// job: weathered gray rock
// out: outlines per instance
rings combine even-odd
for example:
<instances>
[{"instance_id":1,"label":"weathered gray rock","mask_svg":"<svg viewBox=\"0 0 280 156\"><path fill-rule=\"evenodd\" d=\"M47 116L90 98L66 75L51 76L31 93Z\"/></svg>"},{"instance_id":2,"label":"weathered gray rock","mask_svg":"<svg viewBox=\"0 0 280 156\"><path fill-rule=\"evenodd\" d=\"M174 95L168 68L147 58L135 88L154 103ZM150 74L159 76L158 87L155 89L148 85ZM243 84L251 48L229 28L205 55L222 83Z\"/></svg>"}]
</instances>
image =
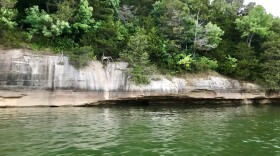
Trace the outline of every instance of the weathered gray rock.
<instances>
[{"instance_id":1,"label":"weathered gray rock","mask_svg":"<svg viewBox=\"0 0 280 156\"><path fill-rule=\"evenodd\" d=\"M53 56L41 56L32 54L27 51L23 50L9 50L1 53L0 66L0 73L1 88L9 88L13 87L20 88L27 88L50 89L50 90L65 89L88 91L104 91L125 90L126 84L126 76L122 71L127 67L127 63L118 63L110 64L105 67L99 62L95 61L90 63L90 65L81 69L77 69L70 65L67 57Z\"/></svg>"},{"instance_id":2,"label":"weathered gray rock","mask_svg":"<svg viewBox=\"0 0 280 156\"><path fill-rule=\"evenodd\" d=\"M148 85L142 85L138 86L131 82L125 71L129 65L124 62L115 62L104 65L97 61L93 61L86 67L79 69L74 68L69 62L68 58L64 56L44 55L35 54L31 51L19 49L13 50L0 50L0 106L51 106L95 104L98 104L98 101L108 101L126 99L142 99L146 100L150 97L157 99L161 99L165 101L169 99L215 99L241 100L264 99L268 97L264 94L257 85L246 83L241 83L232 79L215 76L210 76L202 78L197 78L187 81L181 78L176 78L168 79L163 76L159 76ZM270 97L279 97L277 94Z\"/></svg>"}]
</instances>

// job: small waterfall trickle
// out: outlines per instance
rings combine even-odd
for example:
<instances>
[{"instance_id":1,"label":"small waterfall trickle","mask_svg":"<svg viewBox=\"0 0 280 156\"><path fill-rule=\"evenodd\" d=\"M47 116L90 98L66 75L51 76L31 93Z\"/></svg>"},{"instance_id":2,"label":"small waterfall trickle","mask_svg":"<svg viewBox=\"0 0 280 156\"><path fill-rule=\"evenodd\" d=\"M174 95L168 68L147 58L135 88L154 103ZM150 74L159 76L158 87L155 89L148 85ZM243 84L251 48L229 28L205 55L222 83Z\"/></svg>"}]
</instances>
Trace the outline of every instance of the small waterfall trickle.
<instances>
[{"instance_id":1,"label":"small waterfall trickle","mask_svg":"<svg viewBox=\"0 0 280 156\"><path fill-rule=\"evenodd\" d=\"M105 76L104 91L104 99L107 100L108 100L110 96L109 90L110 72L111 68L110 65L112 64L108 63L107 63L104 72L105 70Z\"/></svg>"}]
</instances>

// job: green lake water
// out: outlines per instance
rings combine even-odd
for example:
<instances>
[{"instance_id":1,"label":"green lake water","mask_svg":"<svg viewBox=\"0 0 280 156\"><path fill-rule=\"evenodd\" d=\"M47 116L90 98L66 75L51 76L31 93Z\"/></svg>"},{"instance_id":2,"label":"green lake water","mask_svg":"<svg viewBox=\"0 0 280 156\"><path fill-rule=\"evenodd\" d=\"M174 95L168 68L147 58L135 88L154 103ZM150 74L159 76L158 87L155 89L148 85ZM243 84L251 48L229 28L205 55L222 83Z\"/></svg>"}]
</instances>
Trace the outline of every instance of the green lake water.
<instances>
[{"instance_id":1,"label":"green lake water","mask_svg":"<svg viewBox=\"0 0 280 156\"><path fill-rule=\"evenodd\" d=\"M0 156L100 156L175 156L200 156L204 155L223 156L280 156L280 104L274 105L255 106L247 105L235 107L201 107L167 106L133 107L129 106L111 107L76 108L12 108L0 109Z\"/></svg>"}]
</instances>

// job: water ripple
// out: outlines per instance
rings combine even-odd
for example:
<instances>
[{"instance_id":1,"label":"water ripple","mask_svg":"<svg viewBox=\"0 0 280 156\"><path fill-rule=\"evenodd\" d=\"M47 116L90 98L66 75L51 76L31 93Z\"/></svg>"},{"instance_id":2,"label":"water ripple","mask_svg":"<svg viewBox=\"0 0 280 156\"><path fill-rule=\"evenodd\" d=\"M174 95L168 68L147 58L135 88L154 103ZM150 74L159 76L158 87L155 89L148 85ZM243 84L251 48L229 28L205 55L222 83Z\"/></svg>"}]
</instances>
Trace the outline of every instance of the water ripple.
<instances>
[{"instance_id":1,"label":"water ripple","mask_svg":"<svg viewBox=\"0 0 280 156\"><path fill-rule=\"evenodd\" d=\"M280 116L280 107L266 106L261 107L245 106L240 107L203 108L149 107L96 108L26 108L0 109L0 151L1 155L14 156L34 156L51 156L55 155L66 156L83 156L102 155L106 156L119 155L127 156L134 155L158 155L167 156L172 155L176 156L181 155L258 155L280 155L280 138L279 134L280 130L279 120Z\"/></svg>"}]
</instances>

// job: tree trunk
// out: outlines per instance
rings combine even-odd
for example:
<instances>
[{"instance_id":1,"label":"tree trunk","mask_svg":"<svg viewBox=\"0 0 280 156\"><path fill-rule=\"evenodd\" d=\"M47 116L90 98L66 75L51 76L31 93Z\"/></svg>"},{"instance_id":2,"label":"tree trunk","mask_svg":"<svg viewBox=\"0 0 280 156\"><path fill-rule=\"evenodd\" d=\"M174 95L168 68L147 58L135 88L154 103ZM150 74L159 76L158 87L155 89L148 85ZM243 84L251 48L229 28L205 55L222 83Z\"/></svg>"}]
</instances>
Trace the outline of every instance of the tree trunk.
<instances>
[{"instance_id":1,"label":"tree trunk","mask_svg":"<svg viewBox=\"0 0 280 156\"><path fill-rule=\"evenodd\" d=\"M195 30L194 43L196 42L197 38L197 34L198 24L199 16L199 12L198 10L197 17L195 25Z\"/></svg>"},{"instance_id":2,"label":"tree trunk","mask_svg":"<svg viewBox=\"0 0 280 156\"><path fill-rule=\"evenodd\" d=\"M195 25L195 32L194 36L195 34L194 39L194 43L193 41L195 47L196 46L195 43L196 45L197 35L198 23L199 25L198 21L199 23L198 19L199 21L199 15L200 11L198 11ZM194 48L194 52L193 52L195 56L195 49L197 48Z\"/></svg>"},{"instance_id":3,"label":"tree trunk","mask_svg":"<svg viewBox=\"0 0 280 156\"><path fill-rule=\"evenodd\" d=\"M250 34L247 39L248 46L251 47L251 44L254 34Z\"/></svg>"}]
</instances>

